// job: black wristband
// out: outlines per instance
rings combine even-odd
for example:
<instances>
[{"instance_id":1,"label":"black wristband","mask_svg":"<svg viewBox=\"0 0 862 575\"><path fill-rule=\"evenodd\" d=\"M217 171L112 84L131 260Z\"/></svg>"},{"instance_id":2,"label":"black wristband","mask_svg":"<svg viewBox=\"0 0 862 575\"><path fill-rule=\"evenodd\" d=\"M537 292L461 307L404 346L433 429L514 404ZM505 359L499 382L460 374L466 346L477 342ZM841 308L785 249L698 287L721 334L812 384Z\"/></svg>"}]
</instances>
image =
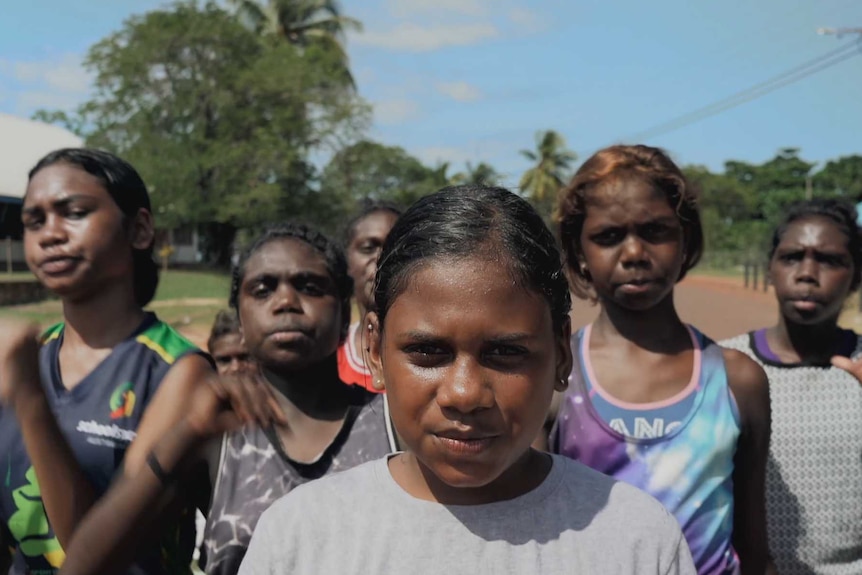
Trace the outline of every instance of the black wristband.
<instances>
[{"instance_id":1,"label":"black wristband","mask_svg":"<svg viewBox=\"0 0 862 575\"><path fill-rule=\"evenodd\" d=\"M148 454L146 461L150 468L154 474L164 486L170 486L175 480L177 476L173 473L167 473L165 472L153 451Z\"/></svg>"}]
</instances>

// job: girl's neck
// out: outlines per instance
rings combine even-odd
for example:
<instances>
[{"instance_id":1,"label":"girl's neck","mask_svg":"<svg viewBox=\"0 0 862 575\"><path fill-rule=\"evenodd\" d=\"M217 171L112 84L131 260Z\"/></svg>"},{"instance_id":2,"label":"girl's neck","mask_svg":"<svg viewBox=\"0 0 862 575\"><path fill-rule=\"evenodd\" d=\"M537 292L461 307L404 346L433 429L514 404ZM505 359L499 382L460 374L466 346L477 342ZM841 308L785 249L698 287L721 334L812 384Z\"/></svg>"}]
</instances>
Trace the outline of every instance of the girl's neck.
<instances>
[{"instance_id":1,"label":"girl's neck","mask_svg":"<svg viewBox=\"0 0 862 575\"><path fill-rule=\"evenodd\" d=\"M416 455L409 451L390 459L388 466L393 479L406 492L416 498L446 505L481 505L514 499L532 491L540 486L548 476L553 466L552 458L547 454L537 451L531 448L497 478L489 483L480 487L452 487L437 477L433 471L420 462Z\"/></svg>"},{"instance_id":2,"label":"girl's neck","mask_svg":"<svg viewBox=\"0 0 862 575\"><path fill-rule=\"evenodd\" d=\"M603 339L623 338L643 348L653 351L664 351L669 347L676 347L678 342L689 343L690 337L686 328L678 315L673 302L672 291L664 300L649 309L641 310L632 310L618 306L615 302L603 300L600 314L593 324L593 335Z\"/></svg>"},{"instance_id":3,"label":"girl's neck","mask_svg":"<svg viewBox=\"0 0 862 575\"><path fill-rule=\"evenodd\" d=\"M838 315L815 325L803 325L792 322L781 316L777 325L767 329L767 340L773 352L783 360L790 363L801 362L817 364L827 364L832 356L836 353L842 331L837 324Z\"/></svg>"},{"instance_id":4,"label":"girl's neck","mask_svg":"<svg viewBox=\"0 0 862 575\"><path fill-rule=\"evenodd\" d=\"M263 375L273 388L283 396L298 413L313 419L334 420L342 418L346 410L352 403L355 392L339 380L336 355L332 354L324 360L297 372L292 372L262 367Z\"/></svg>"},{"instance_id":5,"label":"girl's neck","mask_svg":"<svg viewBox=\"0 0 862 575\"><path fill-rule=\"evenodd\" d=\"M105 349L112 348L125 339L139 327L145 316L145 311L135 302L134 292L131 286L122 285L112 289L107 289L87 298L74 301L63 300L64 338L64 345L76 346L81 345L94 349Z\"/></svg>"}]
</instances>

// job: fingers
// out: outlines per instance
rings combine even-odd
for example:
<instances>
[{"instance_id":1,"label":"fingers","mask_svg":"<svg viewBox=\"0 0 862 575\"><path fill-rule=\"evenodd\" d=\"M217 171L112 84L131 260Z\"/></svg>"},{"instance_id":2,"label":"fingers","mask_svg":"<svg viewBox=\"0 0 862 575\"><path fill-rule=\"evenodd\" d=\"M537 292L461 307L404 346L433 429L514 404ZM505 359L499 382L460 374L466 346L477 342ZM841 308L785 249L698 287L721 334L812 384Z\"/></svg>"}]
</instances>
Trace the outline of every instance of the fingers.
<instances>
[{"instance_id":1,"label":"fingers","mask_svg":"<svg viewBox=\"0 0 862 575\"><path fill-rule=\"evenodd\" d=\"M831 364L835 367L843 370L847 372L855 378L862 384L862 360L852 360L849 358L842 356L833 356L831 359Z\"/></svg>"},{"instance_id":2,"label":"fingers","mask_svg":"<svg viewBox=\"0 0 862 575\"><path fill-rule=\"evenodd\" d=\"M231 409L242 424L254 424L266 427L276 424L285 424L286 422L283 412L271 388L261 377L254 374L241 374L222 378L219 384L223 400L229 403Z\"/></svg>"},{"instance_id":3,"label":"fingers","mask_svg":"<svg viewBox=\"0 0 862 575\"><path fill-rule=\"evenodd\" d=\"M835 367L848 371L852 369L854 362L850 359L846 357L842 356L833 356L831 359L831 364Z\"/></svg>"}]
</instances>

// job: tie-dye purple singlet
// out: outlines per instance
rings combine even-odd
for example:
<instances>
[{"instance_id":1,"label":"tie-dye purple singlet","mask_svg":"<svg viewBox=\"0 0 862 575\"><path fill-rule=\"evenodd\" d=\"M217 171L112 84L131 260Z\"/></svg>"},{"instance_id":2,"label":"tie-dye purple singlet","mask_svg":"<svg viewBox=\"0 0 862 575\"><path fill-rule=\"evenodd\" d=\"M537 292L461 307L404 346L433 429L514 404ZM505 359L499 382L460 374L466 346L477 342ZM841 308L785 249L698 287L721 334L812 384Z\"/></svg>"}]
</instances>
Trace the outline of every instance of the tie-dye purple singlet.
<instances>
[{"instance_id":1,"label":"tie-dye purple singlet","mask_svg":"<svg viewBox=\"0 0 862 575\"><path fill-rule=\"evenodd\" d=\"M592 326L588 326L571 337L575 364L550 439L552 451L575 459L597 470L642 489L660 501L679 521L700 575L739 574L739 559L732 546L733 512L733 460L740 431L739 416L728 384L722 348L699 332L690 327L696 345L694 367L700 370L695 398L688 415L671 431L659 437L637 439L618 433L597 413L589 397L587 380L595 387L597 383L588 379L593 372L589 360L589 338Z\"/></svg>"}]
</instances>

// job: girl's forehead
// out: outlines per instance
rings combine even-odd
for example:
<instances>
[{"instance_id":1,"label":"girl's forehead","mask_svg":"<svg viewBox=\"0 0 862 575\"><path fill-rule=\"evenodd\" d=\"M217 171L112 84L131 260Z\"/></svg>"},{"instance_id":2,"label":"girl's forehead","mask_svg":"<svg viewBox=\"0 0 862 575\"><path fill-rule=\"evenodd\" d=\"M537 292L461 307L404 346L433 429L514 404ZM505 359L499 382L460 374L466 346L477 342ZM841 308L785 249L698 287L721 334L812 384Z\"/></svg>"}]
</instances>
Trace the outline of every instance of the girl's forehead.
<instances>
[{"instance_id":1,"label":"girl's forehead","mask_svg":"<svg viewBox=\"0 0 862 575\"><path fill-rule=\"evenodd\" d=\"M79 167L66 163L58 163L43 168L33 175L28 184L24 199L24 205L47 201L54 201L73 196L90 196L102 199L112 199L104 185L98 178Z\"/></svg>"},{"instance_id":2,"label":"girl's forehead","mask_svg":"<svg viewBox=\"0 0 862 575\"><path fill-rule=\"evenodd\" d=\"M850 240L839 224L828 217L816 215L812 215L795 220L788 225L780 239L781 243L800 243L816 245L837 244L846 247Z\"/></svg>"},{"instance_id":3,"label":"girl's forehead","mask_svg":"<svg viewBox=\"0 0 862 575\"><path fill-rule=\"evenodd\" d=\"M272 272L296 272L300 270L308 271L320 274L331 275L325 257L318 250L299 238L284 237L270 240L262 245L250 255L245 265L245 275L254 270Z\"/></svg>"},{"instance_id":4,"label":"girl's forehead","mask_svg":"<svg viewBox=\"0 0 862 575\"><path fill-rule=\"evenodd\" d=\"M626 177L620 176L601 183L586 192L585 201L588 207L596 207L601 208L625 204L649 202L659 202L668 203L668 198L664 191L645 179L638 177Z\"/></svg>"}]
</instances>

